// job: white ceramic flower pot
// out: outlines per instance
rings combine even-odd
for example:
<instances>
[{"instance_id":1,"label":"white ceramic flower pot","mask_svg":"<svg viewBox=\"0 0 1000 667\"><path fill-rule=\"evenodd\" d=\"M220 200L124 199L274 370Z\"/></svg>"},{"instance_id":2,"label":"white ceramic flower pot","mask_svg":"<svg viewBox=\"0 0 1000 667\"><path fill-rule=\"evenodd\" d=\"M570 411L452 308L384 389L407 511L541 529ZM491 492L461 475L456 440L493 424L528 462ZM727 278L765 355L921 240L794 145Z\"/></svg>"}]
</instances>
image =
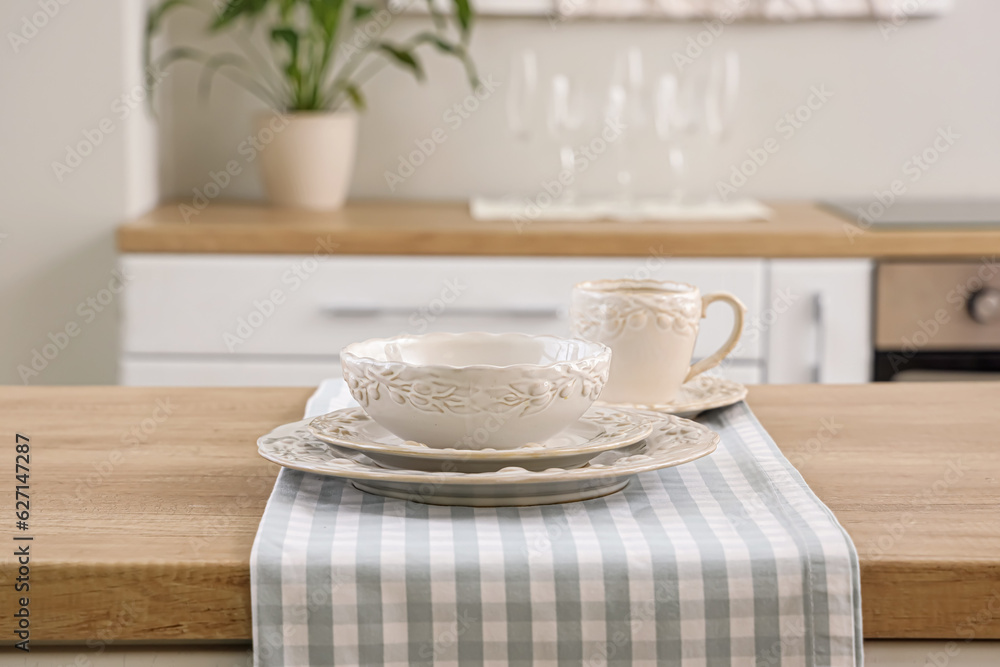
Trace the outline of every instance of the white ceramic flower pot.
<instances>
[{"instance_id":1,"label":"white ceramic flower pot","mask_svg":"<svg viewBox=\"0 0 1000 667\"><path fill-rule=\"evenodd\" d=\"M265 189L272 205L319 210L333 210L341 207L346 199L352 175L356 145L357 115L351 112L305 112L284 114L272 112L257 117L256 138L259 145L260 170Z\"/></svg>"}]
</instances>

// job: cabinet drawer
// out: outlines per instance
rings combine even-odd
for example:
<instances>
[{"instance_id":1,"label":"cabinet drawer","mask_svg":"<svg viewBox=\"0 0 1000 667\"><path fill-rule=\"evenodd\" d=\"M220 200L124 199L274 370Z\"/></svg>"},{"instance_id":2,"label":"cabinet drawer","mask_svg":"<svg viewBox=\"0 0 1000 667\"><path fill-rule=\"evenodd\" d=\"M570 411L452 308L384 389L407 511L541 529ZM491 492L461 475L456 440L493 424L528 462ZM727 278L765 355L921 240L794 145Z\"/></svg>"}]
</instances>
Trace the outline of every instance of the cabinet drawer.
<instances>
[{"instance_id":1,"label":"cabinet drawer","mask_svg":"<svg viewBox=\"0 0 1000 667\"><path fill-rule=\"evenodd\" d=\"M751 316L759 310L763 291L763 262L758 260L675 260L658 258L592 259L560 258L465 258L324 256L126 255L122 260L123 269L130 278L123 303L123 346L125 353L154 353L310 355L336 355L345 344L370 337L436 331L514 331L568 335L569 328L567 308L574 283L600 278L643 277L666 278L697 284L704 293L721 290L733 291L749 308ZM695 354L702 357L722 345L732 325L729 310L717 306L703 322ZM739 347L737 358L760 358L760 345L755 339Z\"/></svg>"}]
</instances>

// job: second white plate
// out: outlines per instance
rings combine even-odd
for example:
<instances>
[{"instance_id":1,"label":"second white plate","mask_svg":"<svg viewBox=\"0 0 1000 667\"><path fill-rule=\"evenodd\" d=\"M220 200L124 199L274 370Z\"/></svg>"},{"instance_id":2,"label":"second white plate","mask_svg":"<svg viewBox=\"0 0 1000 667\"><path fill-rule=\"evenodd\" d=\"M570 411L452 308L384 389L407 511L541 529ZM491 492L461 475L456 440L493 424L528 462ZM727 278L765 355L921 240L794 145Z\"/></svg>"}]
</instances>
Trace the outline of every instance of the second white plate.
<instances>
[{"instance_id":1,"label":"second white plate","mask_svg":"<svg viewBox=\"0 0 1000 667\"><path fill-rule=\"evenodd\" d=\"M512 466L533 471L555 468L569 469L581 466L602 452L621 449L637 443L650 434L657 417L609 407L594 407L576 423L554 437L540 443L530 443L511 450L482 449L478 450L433 448L423 444L402 440L379 425L360 408L341 409L313 419L308 426L312 434L321 441L364 454L382 467L421 471L477 473L491 472Z\"/></svg>"},{"instance_id":2,"label":"second white plate","mask_svg":"<svg viewBox=\"0 0 1000 667\"><path fill-rule=\"evenodd\" d=\"M636 450L605 451L578 468L570 469L553 468L542 471L529 471L513 466L500 471L475 474L388 469L377 465L363 454L348 451L315 439L307 427L308 420L280 426L258 440L258 451L262 457L289 468L346 479L361 490L392 498L431 504L488 507L540 505L585 500L610 494L624 488L635 475L687 463L711 454L717 447L719 436L703 425L673 416L666 416L659 421L650 435L635 445Z\"/></svg>"}]
</instances>

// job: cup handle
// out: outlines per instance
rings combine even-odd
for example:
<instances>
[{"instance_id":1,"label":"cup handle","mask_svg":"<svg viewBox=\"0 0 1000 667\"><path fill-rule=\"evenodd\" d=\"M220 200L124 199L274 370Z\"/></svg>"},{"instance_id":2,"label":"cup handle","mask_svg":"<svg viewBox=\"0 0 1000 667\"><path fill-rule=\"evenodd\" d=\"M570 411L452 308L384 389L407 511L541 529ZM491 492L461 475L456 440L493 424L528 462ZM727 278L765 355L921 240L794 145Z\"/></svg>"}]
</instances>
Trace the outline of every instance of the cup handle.
<instances>
[{"instance_id":1,"label":"cup handle","mask_svg":"<svg viewBox=\"0 0 1000 667\"><path fill-rule=\"evenodd\" d=\"M719 292L706 295L702 298L702 318L706 317L707 307L715 301L723 301L730 305L734 313L734 327L728 339L719 350L692 365L687 376L684 381L686 382L718 365L736 346L741 336L743 330L746 307L738 298L727 292Z\"/></svg>"}]
</instances>

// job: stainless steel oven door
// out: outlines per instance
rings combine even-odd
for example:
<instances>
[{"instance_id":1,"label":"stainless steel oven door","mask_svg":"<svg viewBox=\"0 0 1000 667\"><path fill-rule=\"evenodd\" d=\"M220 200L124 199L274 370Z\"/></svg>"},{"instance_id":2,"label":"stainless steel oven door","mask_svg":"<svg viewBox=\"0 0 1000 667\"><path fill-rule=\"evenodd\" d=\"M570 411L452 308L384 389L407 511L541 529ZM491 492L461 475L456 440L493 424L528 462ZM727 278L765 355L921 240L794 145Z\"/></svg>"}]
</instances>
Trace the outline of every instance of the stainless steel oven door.
<instances>
[{"instance_id":1,"label":"stainless steel oven door","mask_svg":"<svg viewBox=\"0 0 1000 667\"><path fill-rule=\"evenodd\" d=\"M975 262L882 262L878 268L876 282L874 380L879 381L943 381L1000 380L1000 265L994 256Z\"/></svg>"}]
</instances>

